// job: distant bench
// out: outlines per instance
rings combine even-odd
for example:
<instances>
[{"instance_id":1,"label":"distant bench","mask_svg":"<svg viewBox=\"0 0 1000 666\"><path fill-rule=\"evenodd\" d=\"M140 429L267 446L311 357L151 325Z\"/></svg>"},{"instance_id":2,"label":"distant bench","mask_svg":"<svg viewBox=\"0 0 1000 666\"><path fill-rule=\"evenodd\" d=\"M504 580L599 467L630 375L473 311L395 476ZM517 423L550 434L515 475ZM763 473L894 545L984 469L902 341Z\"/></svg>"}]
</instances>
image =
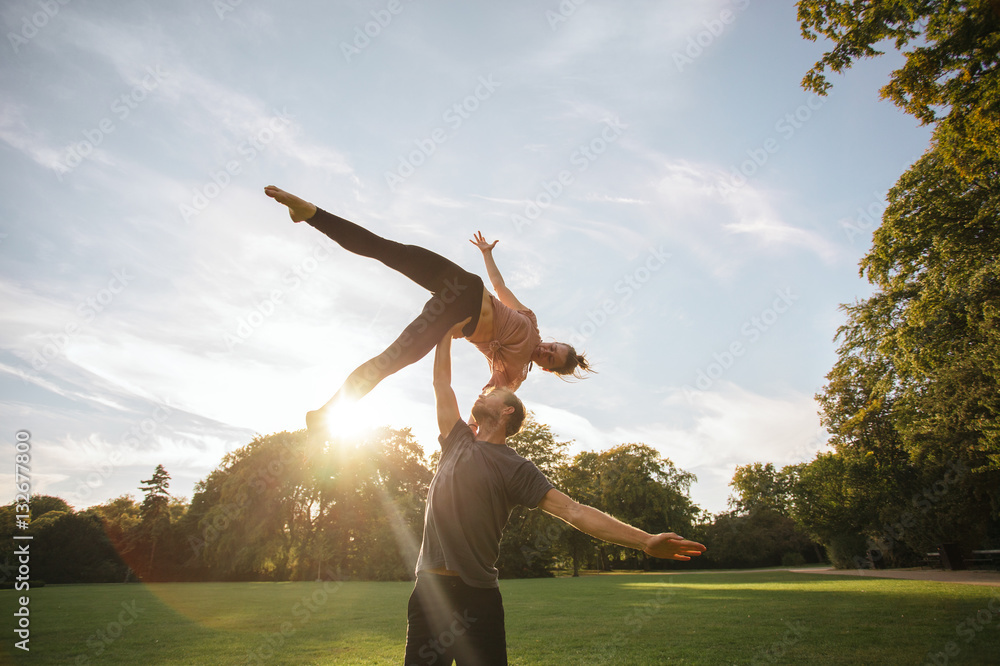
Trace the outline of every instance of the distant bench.
<instances>
[{"instance_id":1,"label":"distant bench","mask_svg":"<svg viewBox=\"0 0 1000 666\"><path fill-rule=\"evenodd\" d=\"M922 567L941 569L943 568L940 553L938 552L929 552L925 554L922 563Z\"/></svg>"},{"instance_id":2,"label":"distant bench","mask_svg":"<svg viewBox=\"0 0 1000 666\"><path fill-rule=\"evenodd\" d=\"M1000 570L1000 550L973 550L971 558L964 559L965 564L971 568L994 568Z\"/></svg>"}]
</instances>

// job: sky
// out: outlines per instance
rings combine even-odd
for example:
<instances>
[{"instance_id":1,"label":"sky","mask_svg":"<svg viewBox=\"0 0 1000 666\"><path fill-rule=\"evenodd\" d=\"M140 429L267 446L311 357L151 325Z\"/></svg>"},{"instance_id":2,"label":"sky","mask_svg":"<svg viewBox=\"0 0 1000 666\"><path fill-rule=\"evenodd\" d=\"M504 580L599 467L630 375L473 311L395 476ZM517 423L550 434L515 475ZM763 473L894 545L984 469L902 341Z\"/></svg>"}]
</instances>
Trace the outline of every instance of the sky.
<instances>
[{"instance_id":1,"label":"sky","mask_svg":"<svg viewBox=\"0 0 1000 666\"><path fill-rule=\"evenodd\" d=\"M389 238L426 247L485 277L481 254L468 240L478 231L499 242L493 254L512 292L537 314L543 339L569 342L588 355L598 374L569 384L535 369L517 392L527 406L574 453L642 442L697 478L690 496L706 512L725 511L735 466L763 461L779 466L812 460L827 442L814 397L836 359L835 333L845 319L840 307L872 293L858 271L892 183L926 150L930 134L877 93L902 59L893 52L833 77L828 97L805 92L799 81L831 44L802 39L791 0L433 2L381 0L350 3L217 0L117 3L106 0L12 0L0 8L5 38L0 51L0 418L12 472L15 441L29 439L32 492L63 497L78 510L138 490L159 463L169 471L173 495L190 499L195 484L255 435L303 428L305 412L323 405L353 368L383 349L420 310L427 293L386 267L333 246L262 193L272 183ZM428 454L437 446L430 357L388 378L356 406L356 426L410 427ZM489 376L486 360L470 343L455 341L454 386L464 414ZM4 494L13 498L14 473L0 473Z\"/></svg>"}]
</instances>

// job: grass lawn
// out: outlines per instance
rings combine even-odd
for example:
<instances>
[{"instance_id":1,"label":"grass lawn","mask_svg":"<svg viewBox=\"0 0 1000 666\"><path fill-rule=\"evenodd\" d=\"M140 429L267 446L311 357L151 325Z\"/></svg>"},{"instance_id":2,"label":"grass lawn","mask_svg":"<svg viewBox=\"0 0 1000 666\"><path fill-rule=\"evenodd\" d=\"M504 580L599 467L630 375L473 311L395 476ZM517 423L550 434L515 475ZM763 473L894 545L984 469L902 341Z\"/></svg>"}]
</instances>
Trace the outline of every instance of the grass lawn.
<instances>
[{"instance_id":1,"label":"grass lawn","mask_svg":"<svg viewBox=\"0 0 1000 666\"><path fill-rule=\"evenodd\" d=\"M769 571L668 575L618 574L549 579L500 581L507 615L508 650L511 664L790 664L1000 664L1000 588L931 582L861 578ZM217 665L240 664L401 664L405 629L405 607L412 583L230 583L50 586L30 591L31 653L13 649L15 591L0 591L6 636L0 660L29 664Z\"/></svg>"}]
</instances>

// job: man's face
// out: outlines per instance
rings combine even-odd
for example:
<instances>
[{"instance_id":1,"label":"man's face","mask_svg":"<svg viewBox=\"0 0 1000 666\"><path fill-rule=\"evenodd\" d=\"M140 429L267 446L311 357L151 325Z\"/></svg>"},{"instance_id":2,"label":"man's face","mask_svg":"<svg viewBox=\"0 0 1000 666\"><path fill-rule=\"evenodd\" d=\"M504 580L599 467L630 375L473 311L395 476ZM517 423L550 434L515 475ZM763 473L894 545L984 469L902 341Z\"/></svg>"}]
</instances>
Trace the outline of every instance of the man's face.
<instances>
[{"instance_id":1,"label":"man's face","mask_svg":"<svg viewBox=\"0 0 1000 666\"><path fill-rule=\"evenodd\" d=\"M504 402L502 390L495 389L482 392L472 407L472 413L478 423L482 423L486 421L497 421L502 417L503 411L508 407Z\"/></svg>"}]
</instances>

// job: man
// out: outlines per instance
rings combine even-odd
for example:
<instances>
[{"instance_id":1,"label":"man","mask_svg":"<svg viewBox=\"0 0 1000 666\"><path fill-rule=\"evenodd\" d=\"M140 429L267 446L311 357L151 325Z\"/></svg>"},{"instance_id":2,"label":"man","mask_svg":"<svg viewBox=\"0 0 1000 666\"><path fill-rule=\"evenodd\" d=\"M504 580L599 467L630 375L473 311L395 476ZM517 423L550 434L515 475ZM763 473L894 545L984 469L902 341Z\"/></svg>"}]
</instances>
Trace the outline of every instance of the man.
<instances>
[{"instance_id":1,"label":"man","mask_svg":"<svg viewBox=\"0 0 1000 666\"><path fill-rule=\"evenodd\" d=\"M507 664L503 608L495 565L502 531L514 506L538 507L599 539L641 550L654 557L682 560L701 554L706 547L671 533L651 535L588 506L580 504L554 488L536 466L507 447L504 440L519 431L525 416L524 406L514 393L500 388L478 396L471 412L479 427L476 435L462 419L451 383L451 332L437 344L434 361L434 386L442 456L428 492L423 539L416 567L417 580L409 601L405 666L451 664L454 658L459 666Z\"/></svg>"}]
</instances>

